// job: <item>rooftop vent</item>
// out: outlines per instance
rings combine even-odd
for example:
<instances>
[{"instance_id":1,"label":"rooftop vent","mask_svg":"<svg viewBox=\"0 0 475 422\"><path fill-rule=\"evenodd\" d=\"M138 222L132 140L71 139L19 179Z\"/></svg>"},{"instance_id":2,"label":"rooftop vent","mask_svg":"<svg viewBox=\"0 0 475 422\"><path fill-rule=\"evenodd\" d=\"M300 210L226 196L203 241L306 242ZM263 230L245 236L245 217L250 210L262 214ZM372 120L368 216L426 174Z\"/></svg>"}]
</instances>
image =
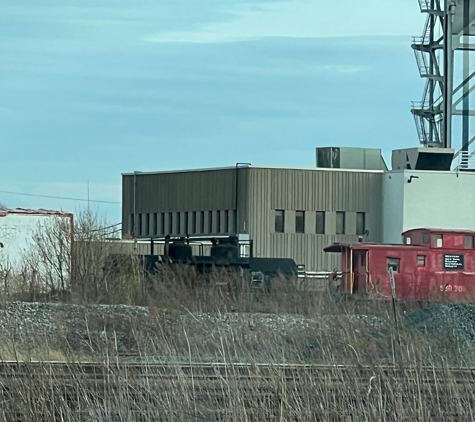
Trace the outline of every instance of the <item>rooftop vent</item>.
<instances>
[{"instance_id":1,"label":"rooftop vent","mask_svg":"<svg viewBox=\"0 0 475 422\"><path fill-rule=\"evenodd\" d=\"M317 168L331 168L352 169L375 170L387 170L387 167L381 154L381 149L345 147L323 147L319 148L316 148L316 164Z\"/></svg>"}]
</instances>

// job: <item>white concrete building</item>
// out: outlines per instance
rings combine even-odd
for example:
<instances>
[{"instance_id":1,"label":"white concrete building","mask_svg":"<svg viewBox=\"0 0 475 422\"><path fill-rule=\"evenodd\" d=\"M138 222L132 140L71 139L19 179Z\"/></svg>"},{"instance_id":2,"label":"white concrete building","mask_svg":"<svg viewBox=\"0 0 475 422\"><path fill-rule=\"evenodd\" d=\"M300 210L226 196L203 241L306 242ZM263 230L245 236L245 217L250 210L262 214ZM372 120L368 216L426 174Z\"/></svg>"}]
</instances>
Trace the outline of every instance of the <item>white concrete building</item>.
<instances>
[{"instance_id":1,"label":"white concrete building","mask_svg":"<svg viewBox=\"0 0 475 422\"><path fill-rule=\"evenodd\" d=\"M64 219L70 229L71 236L73 232L73 215L62 211L19 209L6 209L0 211L0 267L16 269L20 267L25 256L28 252L33 242L33 236L43 230L48 230L48 225L52 223L53 219L58 218Z\"/></svg>"},{"instance_id":2,"label":"white concrete building","mask_svg":"<svg viewBox=\"0 0 475 422\"><path fill-rule=\"evenodd\" d=\"M387 243L401 243L401 232L409 229L425 227L451 229L464 229L475 230L475 172L397 170L385 172L382 185L383 193L383 215L382 242Z\"/></svg>"}]
</instances>

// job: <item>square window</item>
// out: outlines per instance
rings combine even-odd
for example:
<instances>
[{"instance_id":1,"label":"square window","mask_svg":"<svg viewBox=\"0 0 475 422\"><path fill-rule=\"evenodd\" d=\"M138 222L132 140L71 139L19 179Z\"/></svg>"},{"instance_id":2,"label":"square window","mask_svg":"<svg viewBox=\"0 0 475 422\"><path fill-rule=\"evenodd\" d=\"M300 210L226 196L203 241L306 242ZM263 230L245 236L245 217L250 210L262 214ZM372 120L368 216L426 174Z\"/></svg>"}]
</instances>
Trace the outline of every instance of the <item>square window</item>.
<instances>
[{"instance_id":1,"label":"square window","mask_svg":"<svg viewBox=\"0 0 475 422\"><path fill-rule=\"evenodd\" d=\"M325 212L321 211L317 211L316 214L316 234L324 234L325 232Z\"/></svg>"},{"instance_id":2,"label":"square window","mask_svg":"<svg viewBox=\"0 0 475 422\"><path fill-rule=\"evenodd\" d=\"M443 246L443 236L440 234L437 234L433 235L433 247L438 248L442 248Z\"/></svg>"},{"instance_id":3,"label":"square window","mask_svg":"<svg viewBox=\"0 0 475 422\"><path fill-rule=\"evenodd\" d=\"M474 245L473 236L467 235L463 237L465 238L464 239L465 249L473 249Z\"/></svg>"},{"instance_id":4,"label":"square window","mask_svg":"<svg viewBox=\"0 0 475 422\"><path fill-rule=\"evenodd\" d=\"M387 258L387 264L388 272L392 267L393 272L399 272L400 264L400 258Z\"/></svg>"},{"instance_id":5,"label":"square window","mask_svg":"<svg viewBox=\"0 0 475 422\"><path fill-rule=\"evenodd\" d=\"M275 232L278 233L283 233L284 231L284 210L275 210Z\"/></svg>"},{"instance_id":6,"label":"square window","mask_svg":"<svg viewBox=\"0 0 475 422\"><path fill-rule=\"evenodd\" d=\"M363 212L357 212L356 215L356 234L359 235L364 235L366 230L365 223L365 213Z\"/></svg>"},{"instance_id":7,"label":"square window","mask_svg":"<svg viewBox=\"0 0 475 422\"><path fill-rule=\"evenodd\" d=\"M426 264L426 256L424 255L419 255L417 256L418 262L418 266L425 266Z\"/></svg>"},{"instance_id":8,"label":"square window","mask_svg":"<svg viewBox=\"0 0 475 422\"><path fill-rule=\"evenodd\" d=\"M345 212L336 212L336 234L345 234Z\"/></svg>"},{"instance_id":9,"label":"square window","mask_svg":"<svg viewBox=\"0 0 475 422\"><path fill-rule=\"evenodd\" d=\"M305 212L303 211L296 211L295 229L296 233L305 233Z\"/></svg>"}]
</instances>

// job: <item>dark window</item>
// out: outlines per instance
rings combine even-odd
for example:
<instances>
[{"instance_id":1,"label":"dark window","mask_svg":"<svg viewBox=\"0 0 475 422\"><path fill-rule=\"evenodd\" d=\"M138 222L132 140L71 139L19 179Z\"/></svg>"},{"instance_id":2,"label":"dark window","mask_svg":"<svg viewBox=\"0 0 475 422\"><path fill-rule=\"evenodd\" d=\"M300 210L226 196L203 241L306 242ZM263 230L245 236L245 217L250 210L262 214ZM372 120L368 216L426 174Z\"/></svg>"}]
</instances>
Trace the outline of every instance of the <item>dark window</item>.
<instances>
[{"instance_id":1,"label":"dark window","mask_svg":"<svg viewBox=\"0 0 475 422\"><path fill-rule=\"evenodd\" d=\"M153 216L153 235L157 235L158 233L158 217L157 213L154 213Z\"/></svg>"},{"instance_id":2,"label":"dark window","mask_svg":"<svg viewBox=\"0 0 475 422\"><path fill-rule=\"evenodd\" d=\"M173 213L171 212L169 213L168 230L168 234L173 234Z\"/></svg>"},{"instance_id":3,"label":"dark window","mask_svg":"<svg viewBox=\"0 0 475 422\"><path fill-rule=\"evenodd\" d=\"M316 234L324 234L325 232L325 212L321 211L317 211L316 214Z\"/></svg>"},{"instance_id":4,"label":"dark window","mask_svg":"<svg viewBox=\"0 0 475 422\"><path fill-rule=\"evenodd\" d=\"M164 235L166 234L165 221L165 213L161 213L161 234Z\"/></svg>"},{"instance_id":5,"label":"dark window","mask_svg":"<svg viewBox=\"0 0 475 422\"><path fill-rule=\"evenodd\" d=\"M387 258L387 265L388 271L391 267L393 271L394 272L399 272L400 264L400 259L398 258Z\"/></svg>"},{"instance_id":6,"label":"dark window","mask_svg":"<svg viewBox=\"0 0 475 422\"><path fill-rule=\"evenodd\" d=\"M429 233L423 233L423 242L424 244L428 244L429 242Z\"/></svg>"},{"instance_id":7,"label":"dark window","mask_svg":"<svg viewBox=\"0 0 475 422\"><path fill-rule=\"evenodd\" d=\"M284 210L275 210L275 232L278 233L283 233L284 231Z\"/></svg>"},{"instance_id":8,"label":"dark window","mask_svg":"<svg viewBox=\"0 0 475 422\"><path fill-rule=\"evenodd\" d=\"M239 230L238 225L238 221L237 210L233 210L233 226L232 230L236 232L236 234Z\"/></svg>"},{"instance_id":9,"label":"dark window","mask_svg":"<svg viewBox=\"0 0 475 422\"><path fill-rule=\"evenodd\" d=\"M197 232L197 215L195 211L193 212L192 213L192 234L196 234Z\"/></svg>"},{"instance_id":10,"label":"dark window","mask_svg":"<svg viewBox=\"0 0 475 422\"><path fill-rule=\"evenodd\" d=\"M296 211L295 229L296 233L305 233L305 212L303 211Z\"/></svg>"},{"instance_id":11,"label":"dark window","mask_svg":"<svg viewBox=\"0 0 475 422\"><path fill-rule=\"evenodd\" d=\"M137 216L139 217L138 226L138 235L140 236L142 235L143 225L142 227L143 221L143 216L144 215L140 214Z\"/></svg>"},{"instance_id":12,"label":"dark window","mask_svg":"<svg viewBox=\"0 0 475 422\"><path fill-rule=\"evenodd\" d=\"M356 234L359 235L364 235L366 230L365 223L365 213L361 212L357 212L356 215Z\"/></svg>"},{"instance_id":13,"label":"dark window","mask_svg":"<svg viewBox=\"0 0 475 422\"><path fill-rule=\"evenodd\" d=\"M441 234L437 234L433 235L433 247L438 248L442 248L443 246L443 238Z\"/></svg>"},{"instance_id":14,"label":"dark window","mask_svg":"<svg viewBox=\"0 0 475 422\"><path fill-rule=\"evenodd\" d=\"M176 224L176 231L177 229L176 233L179 234L181 233L181 213L179 212L177 213Z\"/></svg>"},{"instance_id":15,"label":"dark window","mask_svg":"<svg viewBox=\"0 0 475 422\"><path fill-rule=\"evenodd\" d=\"M130 233L131 235L135 235L134 231L135 229L135 216L136 215L132 214L130 216Z\"/></svg>"},{"instance_id":16,"label":"dark window","mask_svg":"<svg viewBox=\"0 0 475 422\"><path fill-rule=\"evenodd\" d=\"M209 234L213 233L213 211L209 211L208 214L208 232Z\"/></svg>"},{"instance_id":17,"label":"dark window","mask_svg":"<svg viewBox=\"0 0 475 422\"><path fill-rule=\"evenodd\" d=\"M189 234L189 213L187 212L186 211L184 216L185 220L184 222L185 226L184 229L184 234Z\"/></svg>"},{"instance_id":18,"label":"dark window","mask_svg":"<svg viewBox=\"0 0 475 422\"><path fill-rule=\"evenodd\" d=\"M467 235L463 237L465 238L464 239L465 249L473 249L474 244L473 237L474 236Z\"/></svg>"},{"instance_id":19,"label":"dark window","mask_svg":"<svg viewBox=\"0 0 475 422\"><path fill-rule=\"evenodd\" d=\"M150 214L148 213L146 214L145 215L145 235L150 235Z\"/></svg>"},{"instance_id":20,"label":"dark window","mask_svg":"<svg viewBox=\"0 0 475 422\"><path fill-rule=\"evenodd\" d=\"M224 219L225 217L224 225L225 223L224 232L227 233L229 232L229 212L227 209L225 212L225 216Z\"/></svg>"},{"instance_id":21,"label":"dark window","mask_svg":"<svg viewBox=\"0 0 475 422\"><path fill-rule=\"evenodd\" d=\"M216 219L216 233L221 233L221 211L218 210L217 212Z\"/></svg>"},{"instance_id":22,"label":"dark window","mask_svg":"<svg viewBox=\"0 0 475 422\"><path fill-rule=\"evenodd\" d=\"M426 256L424 255L419 255L417 256L418 260L418 266L425 266L426 264Z\"/></svg>"},{"instance_id":23,"label":"dark window","mask_svg":"<svg viewBox=\"0 0 475 422\"><path fill-rule=\"evenodd\" d=\"M205 213L206 212L202 211L200 213L200 232L202 235L205 231Z\"/></svg>"},{"instance_id":24,"label":"dark window","mask_svg":"<svg viewBox=\"0 0 475 422\"><path fill-rule=\"evenodd\" d=\"M345 234L345 212L336 212L336 234Z\"/></svg>"}]
</instances>

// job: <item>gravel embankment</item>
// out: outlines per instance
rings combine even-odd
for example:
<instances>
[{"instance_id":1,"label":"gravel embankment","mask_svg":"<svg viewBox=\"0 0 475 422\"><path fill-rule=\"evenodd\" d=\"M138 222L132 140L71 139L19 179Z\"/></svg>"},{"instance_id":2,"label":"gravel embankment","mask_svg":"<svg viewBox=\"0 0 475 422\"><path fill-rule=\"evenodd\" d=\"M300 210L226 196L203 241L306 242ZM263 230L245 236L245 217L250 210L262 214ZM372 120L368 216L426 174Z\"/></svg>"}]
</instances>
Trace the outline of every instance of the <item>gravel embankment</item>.
<instances>
[{"instance_id":1,"label":"gravel embankment","mask_svg":"<svg viewBox=\"0 0 475 422\"><path fill-rule=\"evenodd\" d=\"M13 345L20 350L32 350L46 346L65 355L85 356L99 358L105 355L132 354L150 357L157 360L230 361L250 361L290 363L337 363L342 359L355 359L359 362L388 362L393 358L394 330L392 319L386 320L378 316L358 314L342 315L322 315L310 318L300 315L287 315L247 313L182 313L134 306L116 305L88 305L13 302L0 305L0 340L4 346L0 350L0 359L12 356L4 349ZM411 342L415 344L431 343L432 351L439 356L447 356L458 365L468 366L475 361L475 305L432 305L411 313L401 320L400 328L405 336L404 344Z\"/></svg>"}]
</instances>

